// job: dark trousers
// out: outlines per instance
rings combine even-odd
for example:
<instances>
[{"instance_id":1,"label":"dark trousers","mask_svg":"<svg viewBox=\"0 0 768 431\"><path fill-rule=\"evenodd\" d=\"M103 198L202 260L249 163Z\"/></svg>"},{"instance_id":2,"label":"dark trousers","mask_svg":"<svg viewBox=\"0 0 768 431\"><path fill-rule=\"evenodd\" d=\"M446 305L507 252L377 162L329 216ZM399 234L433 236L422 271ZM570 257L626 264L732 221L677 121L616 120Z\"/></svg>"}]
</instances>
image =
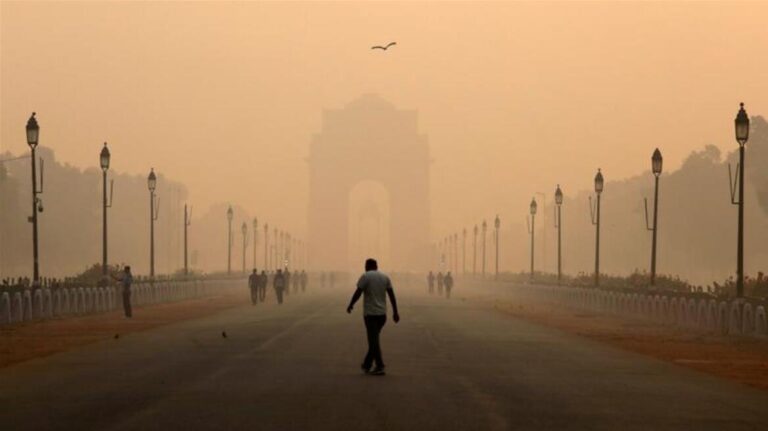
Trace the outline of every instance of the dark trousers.
<instances>
[{"instance_id":1,"label":"dark trousers","mask_svg":"<svg viewBox=\"0 0 768 431\"><path fill-rule=\"evenodd\" d=\"M275 289L275 291L277 299L278 304L282 304L283 302L283 297L284 289Z\"/></svg>"},{"instance_id":2,"label":"dark trousers","mask_svg":"<svg viewBox=\"0 0 768 431\"><path fill-rule=\"evenodd\" d=\"M368 316L364 316L364 320L366 328L368 343L368 351L362 365L366 368L370 368L375 363L377 368L383 368L384 366L380 344L380 333L386 322L386 315L370 315Z\"/></svg>"},{"instance_id":3,"label":"dark trousers","mask_svg":"<svg viewBox=\"0 0 768 431\"><path fill-rule=\"evenodd\" d=\"M129 318L132 317L131 296L131 291L129 290L124 290L122 293L123 305L125 316Z\"/></svg>"},{"instance_id":4,"label":"dark trousers","mask_svg":"<svg viewBox=\"0 0 768 431\"><path fill-rule=\"evenodd\" d=\"M257 304L259 300L258 295L258 288L256 287L251 287L250 290L251 296L251 300L253 305Z\"/></svg>"},{"instance_id":5,"label":"dark trousers","mask_svg":"<svg viewBox=\"0 0 768 431\"><path fill-rule=\"evenodd\" d=\"M263 302L265 301L266 293L266 286L261 286L263 287L259 287L258 290L259 301Z\"/></svg>"}]
</instances>

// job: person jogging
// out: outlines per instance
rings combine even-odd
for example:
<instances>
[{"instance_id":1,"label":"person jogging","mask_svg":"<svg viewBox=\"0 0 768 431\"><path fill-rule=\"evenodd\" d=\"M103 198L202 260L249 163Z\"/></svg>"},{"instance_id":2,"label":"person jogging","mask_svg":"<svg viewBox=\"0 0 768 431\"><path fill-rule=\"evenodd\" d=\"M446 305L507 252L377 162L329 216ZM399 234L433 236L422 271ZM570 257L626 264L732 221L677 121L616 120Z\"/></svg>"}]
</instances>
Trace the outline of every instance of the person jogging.
<instances>
[{"instance_id":1,"label":"person jogging","mask_svg":"<svg viewBox=\"0 0 768 431\"><path fill-rule=\"evenodd\" d=\"M387 295L391 303L393 311L393 319L396 324L400 319L394 292L390 278L385 274L378 271L377 261L373 259L367 259L365 263L365 273L360 277L355 291L347 308L347 313L351 313L356 302L363 296L363 316L367 334L368 346L368 351L361 366L364 373L374 375L385 375L385 365L383 361L380 345L380 333L386 322L387 308ZM375 363L375 369L371 369Z\"/></svg>"}]
</instances>

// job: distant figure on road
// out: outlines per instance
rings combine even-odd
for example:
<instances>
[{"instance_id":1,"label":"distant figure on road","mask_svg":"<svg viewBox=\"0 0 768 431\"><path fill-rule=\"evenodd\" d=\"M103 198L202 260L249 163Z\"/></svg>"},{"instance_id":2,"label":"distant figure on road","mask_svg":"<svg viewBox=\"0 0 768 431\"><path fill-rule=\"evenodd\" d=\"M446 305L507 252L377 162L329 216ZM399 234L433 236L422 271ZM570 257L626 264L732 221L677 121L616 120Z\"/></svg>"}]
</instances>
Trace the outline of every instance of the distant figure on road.
<instances>
[{"instance_id":1,"label":"distant figure on road","mask_svg":"<svg viewBox=\"0 0 768 431\"><path fill-rule=\"evenodd\" d=\"M453 278L450 271L449 270L444 278L444 282L446 294L446 298L450 298L451 292L454 282Z\"/></svg>"},{"instance_id":2,"label":"distant figure on road","mask_svg":"<svg viewBox=\"0 0 768 431\"><path fill-rule=\"evenodd\" d=\"M259 293L260 278L256 268L254 268L251 274L248 279L248 284L250 292L251 297L252 305L256 305L259 301L258 295Z\"/></svg>"},{"instance_id":3,"label":"distant figure on road","mask_svg":"<svg viewBox=\"0 0 768 431\"><path fill-rule=\"evenodd\" d=\"M290 293L291 281L291 274L287 267L283 273L284 278L285 278L284 284L285 290L284 288L284 293L287 297Z\"/></svg>"},{"instance_id":4,"label":"distant figure on road","mask_svg":"<svg viewBox=\"0 0 768 431\"><path fill-rule=\"evenodd\" d=\"M268 277L267 273L263 270L262 271L259 278L259 301L263 303L265 301L268 282Z\"/></svg>"},{"instance_id":5,"label":"distant figure on road","mask_svg":"<svg viewBox=\"0 0 768 431\"><path fill-rule=\"evenodd\" d=\"M302 292L305 292L308 282L308 277L306 272L304 271L306 270L302 270L300 277L301 289Z\"/></svg>"},{"instance_id":6,"label":"distant figure on road","mask_svg":"<svg viewBox=\"0 0 768 431\"><path fill-rule=\"evenodd\" d=\"M364 296L363 315L366 328L368 344L368 351L361 366L364 373L375 375L385 375L385 369L380 346L380 333L386 322L387 308L386 296L388 296L393 308L393 319L396 324L400 320L395 296L390 278L385 274L378 271L377 261L373 259L367 259L365 263L365 273L361 276L347 309L348 314L352 312L354 305L362 295ZM375 368L370 371L375 362Z\"/></svg>"},{"instance_id":7,"label":"distant figure on road","mask_svg":"<svg viewBox=\"0 0 768 431\"><path fill-rule=\"evenodd\" d=\"M443 293L444 277L442 273L443 272L439 272L437 276L437 283L438 295L442 296Z\"/></svg>"},{"instance_id":8,"label":"distant figure on road","mask_svg":"<svg viewBox=\"0 0 768 431\"><path fill-rule=\"evenodd\" d=\"M286 281L281 269L278 269L274 276L273 283L273 287L275 291L277 299L278 304L283 304L283 295L286 285Z\"/></svg>"},{"instance_id":9,"label":"distant figure on road","mask_svg":"<svg viewBox=\"0 0 768 431\"><path fill-rule=\"evenodd\" d=\"M433 294L434 290L435 277L432 271L430 271L427 277L428 287L428 292L429 294Z\"/></svg>"},{"instance_id":10,"label":"distant figure on road","mask_svg":"<svg viewBox=\"0 0 768 431\"><path fill-rule=\"evenodd\" d=\"M321 280L320 286L321 288L325 288L326 280L326 276L325 272L321 272Z\"/></svg>"},{"instance_id":11,"label":"distant figure on road","mask_svg":"<svg viewBox=\"0 0 768 431\"><path fill-rule=\"evenodd\" d=\"M131 294L131 290L133 279L130 266L125 266L121 276L119 277L113 277L119 281L122 287L122 294L124 313L127 318L132 318Z\"/></svg>"},{"instance_id":12,"label":"distant figure on road","mask_svg":"<svg viewBox=\"0 0 768 431\"><path fill-rule=\"evenodd\" d=\"M295 270L292 275L291 278L293 287L293 291L294 293L298 293L299 289L300 279L299 271Z\"/></svg>"}]
</instances>

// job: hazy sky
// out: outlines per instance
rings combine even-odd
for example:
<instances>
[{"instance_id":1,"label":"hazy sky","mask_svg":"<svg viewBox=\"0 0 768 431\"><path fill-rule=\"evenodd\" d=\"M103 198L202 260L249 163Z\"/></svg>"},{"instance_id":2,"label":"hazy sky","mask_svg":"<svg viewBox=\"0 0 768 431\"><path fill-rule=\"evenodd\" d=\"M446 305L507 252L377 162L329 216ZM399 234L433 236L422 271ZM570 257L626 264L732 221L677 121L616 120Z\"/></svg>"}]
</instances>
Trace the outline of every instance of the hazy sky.
<instances>
[{"instance_id":1,"label":"hazy sky","mask_svg":"<svg viewBox=\"0 0 768 431\"><path fill-rule=\"evenodd\" d=\"M60 2L0 2L0 144L3 151L25 151L24 124L31 111L38 111L42 145L53 147L59 159L80 167L96 165L102 141L110 142L115 170L146 174L150 167L188 184L193 202L199 209L216 202L234 201L269 221L279 218L283 226L301 232L305 229L308 186L305 159L312 134L319 132L322 108L339 108L364 93L375 92L402 108L419 110L421 131L429 136L433 158L432 184L433 232L437 235L500 211L504 221L523 222L531 195L536 191L551 193L558 181L567 192L590 187L596 167L602 167L608 181L647 171L652 150L659 146L665 155L665 169L675 169L690 151L711 143L728 150L735 148L732 121L741 100L752 116L768 110L767 2L592 3L460 3ZM394 40L399 44L387 52L369 50L369 46Z\"/></svg>"}]
</instances>

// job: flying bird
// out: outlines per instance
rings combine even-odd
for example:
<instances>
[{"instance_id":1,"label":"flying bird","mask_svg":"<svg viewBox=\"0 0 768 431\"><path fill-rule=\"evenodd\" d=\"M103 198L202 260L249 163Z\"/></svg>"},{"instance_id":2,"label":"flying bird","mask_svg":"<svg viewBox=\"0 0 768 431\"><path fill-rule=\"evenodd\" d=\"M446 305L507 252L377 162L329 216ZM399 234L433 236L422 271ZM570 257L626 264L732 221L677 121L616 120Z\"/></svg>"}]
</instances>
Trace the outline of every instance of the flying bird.
<instances>
[{"instance_id":1,"label":"flying bird","mask_svg":"<svg viewBox=\"0 0 768 431\"><path fill-rule=\"evenodd\" d=\"M394 45L396 45L396 42L391 42L384 46L375 46L371 47L372 51L374 49L380 49L385 51L389 49L388 48Z\"/></svg>"}]
</instances>

